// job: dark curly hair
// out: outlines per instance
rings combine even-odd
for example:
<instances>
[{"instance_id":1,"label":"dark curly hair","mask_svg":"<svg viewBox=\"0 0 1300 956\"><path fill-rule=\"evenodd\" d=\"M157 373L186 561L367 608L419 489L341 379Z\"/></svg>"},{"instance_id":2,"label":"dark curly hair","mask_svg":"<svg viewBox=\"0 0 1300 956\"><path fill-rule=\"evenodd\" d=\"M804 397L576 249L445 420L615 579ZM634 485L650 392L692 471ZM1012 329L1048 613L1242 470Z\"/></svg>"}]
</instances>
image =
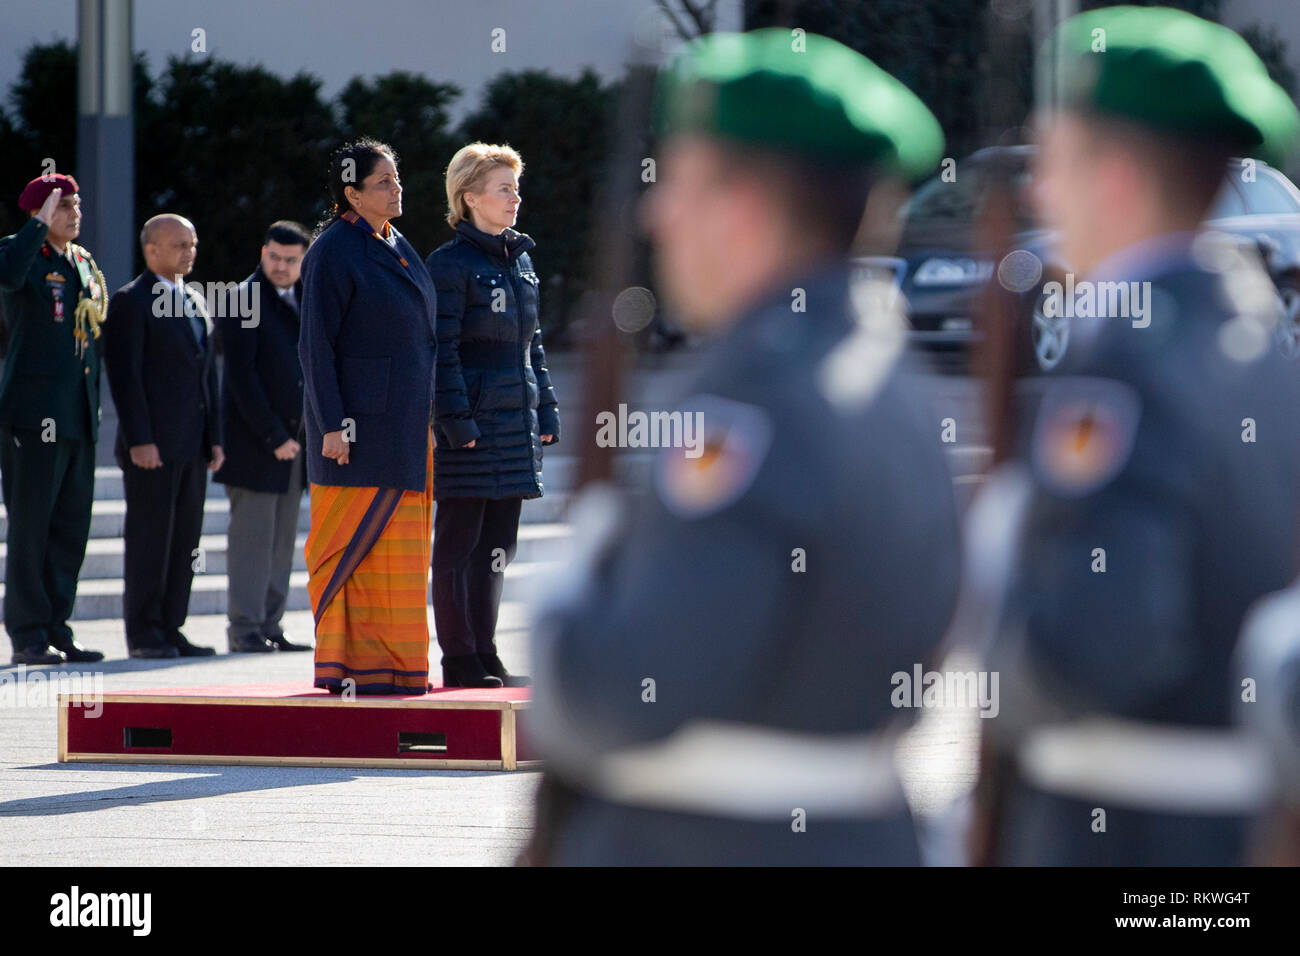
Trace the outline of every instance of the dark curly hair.
<instances>
[{"instance_id":1,"label":"dark curly hair","mask_svg":"<svg viewBox=\"0 0 1300 956\"><path fill-rule=\"evenodd\" d=\"M397 154L389 145L369 137L361 137L341 147L332 155L328 171L328 196L325 215L318 224L315 232L317 236L351 208L345 194L345 187L359 188L362 181L371 174L381 157L386 157L396 166L398 162ZM346 181L344 175L349 160L353 160Z\"/></svg>"}]
</instances>

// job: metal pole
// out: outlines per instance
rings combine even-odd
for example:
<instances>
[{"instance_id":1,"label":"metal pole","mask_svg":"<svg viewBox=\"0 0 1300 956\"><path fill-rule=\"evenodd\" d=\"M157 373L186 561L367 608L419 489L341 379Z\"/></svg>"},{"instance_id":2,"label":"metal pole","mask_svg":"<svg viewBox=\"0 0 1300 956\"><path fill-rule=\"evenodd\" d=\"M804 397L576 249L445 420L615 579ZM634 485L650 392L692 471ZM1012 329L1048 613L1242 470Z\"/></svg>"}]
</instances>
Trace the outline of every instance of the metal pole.
<instances>
[{"instance_id":1,"label":"metal pole","mask_svg":"<svg viewBox=\"0 0 1300 956\"><path fill-rule=\"evenodd\" d=\"M1059 37L1052 37L1056 26L1077 14L1079 7L1078 0L1038 0L1034 7L1035 105L1039 111L1047 112L1059 106L1063 89L1063 80L1060 69ZM1048 38L1053 38L1053 42L1048 46Z\"/></svg>"},{"instance_id":2,"label":"metal pole","mask_svg":"<svg viewBox=\"0 0 1300 956\"><path fill-rule=\"evenodd\" d=\"M111 291L128 282L135 275L133 76L132 33L132 0L78 0L78 109L76 171L82 199L83 221L79 243L88 248L102 269Z\"/></svg>"}]
</instances>

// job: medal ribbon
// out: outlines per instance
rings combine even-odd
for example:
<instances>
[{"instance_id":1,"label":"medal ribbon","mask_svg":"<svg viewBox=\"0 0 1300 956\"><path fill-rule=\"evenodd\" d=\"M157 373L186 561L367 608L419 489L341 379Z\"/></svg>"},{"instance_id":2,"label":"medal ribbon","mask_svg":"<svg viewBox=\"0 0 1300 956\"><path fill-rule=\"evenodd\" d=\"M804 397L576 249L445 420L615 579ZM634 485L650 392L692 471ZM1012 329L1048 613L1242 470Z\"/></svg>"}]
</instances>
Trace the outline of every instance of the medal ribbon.
<instances>
[{"instance_id":1,"label":"medal ribbon","mask_svg":"<svg viewBox=\"0 0 1300 956\"><path fill-rule=\"evenodd\" d=\"M101 326L105 320L106 304L102 301L106 287L106 281L102 273L92 259L81 257L79 250L74 247L74 255L78 269L82 279L83 287L74 311L75 326L74 333L75 344L79 357L84 355L90 340L99 338L101 334ZM93 281L89 281L88 276L93 276Z\"/></svg>"}]
</instances>

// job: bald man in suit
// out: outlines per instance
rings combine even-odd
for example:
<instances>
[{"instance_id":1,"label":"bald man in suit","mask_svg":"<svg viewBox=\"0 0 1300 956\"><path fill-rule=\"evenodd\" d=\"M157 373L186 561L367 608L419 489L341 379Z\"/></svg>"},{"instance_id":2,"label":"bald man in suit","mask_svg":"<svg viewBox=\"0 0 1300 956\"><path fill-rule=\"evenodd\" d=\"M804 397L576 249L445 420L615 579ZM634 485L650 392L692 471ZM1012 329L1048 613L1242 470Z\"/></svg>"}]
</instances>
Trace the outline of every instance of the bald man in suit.
<instances>
[{"instance_id":1,"label":"bald man in suit","mask_svg":"<svg viewBox=\"0 0 1300 956\"><path fill-rule=\"evenodd\" d=\"M197 234L192 224L181 216L166 214L151 218L142 228L141 239L147 269L115 294L110 302L111 328L106 331L106 360L110 386L120 420L114 456L123 471L126 498L124 614L129 655L140 658L210 656L215 650L191 644L181 631L187 612L202 524L208 470L222 465L217 373L211 342L211 324L201 296L183 285L197 255Z\"/></svg>"}]
</instances>

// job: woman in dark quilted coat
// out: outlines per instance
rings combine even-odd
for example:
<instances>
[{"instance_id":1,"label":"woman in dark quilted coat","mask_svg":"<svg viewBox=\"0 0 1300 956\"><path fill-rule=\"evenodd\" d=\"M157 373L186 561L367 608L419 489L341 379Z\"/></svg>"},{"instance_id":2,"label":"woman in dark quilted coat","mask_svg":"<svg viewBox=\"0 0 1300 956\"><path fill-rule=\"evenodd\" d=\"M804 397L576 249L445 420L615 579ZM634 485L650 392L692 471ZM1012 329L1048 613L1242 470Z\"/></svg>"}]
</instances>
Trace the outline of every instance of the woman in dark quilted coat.
<instances>
[{"instance_id":1,"label":"woman in dark quilted coat","mask_svg":"<svg viewBox=\"0 0 1300 956\"><path fill-rule=\"evenodd\" d=\"M511 147L473 143L456 152L447 169L448 220L458 235L434 251L425 261L438 295L434 486L436 505L432 566L435 624L442 655L444 686L485 687L528 685L528 677L508 674L497 653L495 631L505 567L514 556L522 501L543 495L541 447L559 440L558 411L546 364L538 318L539 281L527 252L536 243L513 228L521 201L517 183L524 163Z\"/></svg>"}]
</instances>

